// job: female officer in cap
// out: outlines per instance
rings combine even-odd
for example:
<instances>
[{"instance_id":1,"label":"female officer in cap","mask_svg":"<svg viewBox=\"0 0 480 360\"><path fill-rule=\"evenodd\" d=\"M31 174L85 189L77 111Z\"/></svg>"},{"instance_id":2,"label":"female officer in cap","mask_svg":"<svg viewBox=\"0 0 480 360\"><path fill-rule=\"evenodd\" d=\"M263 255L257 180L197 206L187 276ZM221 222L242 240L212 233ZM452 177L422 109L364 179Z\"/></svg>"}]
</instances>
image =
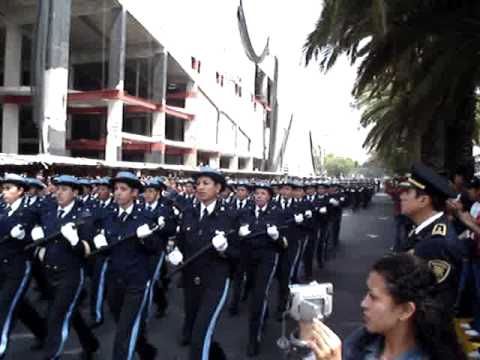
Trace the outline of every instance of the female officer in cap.
<instances>
[{"instance_id":1,"label":"female officer in cap","mask_svg":"<svg viewBox=\"0 0 480 360\"><path fill-rule=\"evenodd\" d=\"M112 359L117 360L132 360L135 350L142 360L154 359L156 355L156 349L147 342L145 331L145 313L150 287L150 276L148 264L148 255L155 251L158 245L157 237L150 226L157 221L136 202L142 185L137 177L132 172L119 172L112 181L116 206L103 220L98 233L94 239L95 248L99 249L115 244L103 252L110 257L107 299L116 324L116 329ZM156 225L160 228L166 224L160 222Z\"/></svg>"},{"instance_id":2,"label":"female officer in cap","mask_svg":"<svg viewBox=\"0 0 480 360\"><path fill-rule=\"evenodd\" d=\"M186 313L182 335L182 344L191 344L189 360L208 360L213 333L218 319L226 301L230 282L232 260L238 257L238 252L234 242L226 240L228 235L236 232L238 228L236 218L230 214L223 205L219 195L225 186L225 180L222 174L215 170L208 167L202 167L195 177L196 183L196 195L199 203L184 210L179 226L180 231L177 237L177 248L169 254L168 259L171 264L178 265L183 259L183 255L187 259L207 244L213 244L212 249L183 270L184 282L185 309Z\"/></svg>"},{"instance_id":3,"label":"female officer in cap","mask_svg":"<svg viewBox=\"0 0 480 360\"><path fill-rule=\"evenodd\" d=\"M280 236L278 228L281 224L282 220L282 216L280 208L271 202L273 192L269 184L265 182L258 182L255 186L254 201L256 206L244 209L240 214L239 221L241 225L238 234L242 243L247 249L245 256L248 262L246 266L248 274L252 277L253 291L250 301L249 326L249 342L247 350L247 356L254 356L258 354L261 340L264 320L265 320L269 290L276 270L279 259L279 252L281 248ZM252 237L252 232L259 234Z\"/></svg>"},{"instance_id":4,"label":"female officer in cap","mask_svg":"<svg viewBox=\"0 0 480 360\"><path fill-rule=\"evenodd\" d=\"M91 246L89 242L93 236L93 226L89 221L80 226L77 221L91 217L89 209L85 208L81 202L77 200L79 185L75 176L63 175L55 178L57 206L53 202L40 213L40 225L33 228L31 234L32 239L36 242L48 237L50 240L38 247L36 253L43 265L48 282L49 300L47 323L48 329L44 353L44 359L56 359L61 355L68 337L71 321L78 335L86 356L91 356L98 348L98 342L86 324L77 308L85 277L85 258L90 252Z\"/></svg>"},{"instance_id":5,"label":"female officer in cap","mask_svg":"<svg viewBox=\"0 0 480 360\"><path fill-rule=\"evenodd\" d=\"M151 278L151 288L149 296L148 309L150 315L152 305L155 300L157 307L156 317L160 318L164 316L167 305L167 301L165 289L160 286L160 277L162 268L164 263L165 251L168 241L168 237L174 235L176 226L175 216L171 207L163 197L162 193L166 188L165 179L163 178L149 180L145 182L144 189L145 211L149 212L158 222L162 223L163 228L159 235L159 239L160 243L156 251L149 256L149 263Z\"/></svg>"},{"instance_id":6,"label":"female officer in cap","mask_svg":"<svg viewBox=\"0 0 480 360\"><path fill-rule=\"evenodd\" d=\"M41 342L45 336L45 326L44 322L30 305L22 300L28 286L31 276L31 263L28 253L23 251L24 246L30 241L29 233L35 220L34 214L28 207L28 200L25 194L28 189L27 179L15 174L6 174L2 182L2 190L5 206L0 211L0 314L0 359L6 354L10 332L12 327L14 314L18 315L21 321L26 324Z\"/></svg>"}]
</instances>

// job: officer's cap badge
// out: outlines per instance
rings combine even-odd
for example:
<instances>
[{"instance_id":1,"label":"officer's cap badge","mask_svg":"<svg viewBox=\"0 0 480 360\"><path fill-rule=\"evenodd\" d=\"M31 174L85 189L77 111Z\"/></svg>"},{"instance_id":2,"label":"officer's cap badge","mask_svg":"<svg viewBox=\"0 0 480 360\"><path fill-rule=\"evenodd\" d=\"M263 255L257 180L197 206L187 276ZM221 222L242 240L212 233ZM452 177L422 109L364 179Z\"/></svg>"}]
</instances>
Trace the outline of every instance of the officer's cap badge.
<instances>
[{"instance_id":1,"label":"officer's cap badge","mask_svg":"<svg viewBox=\"0 0 480 360\"><path fill-rule=\"evenodd\" d=\"M448 277L451 271L451 265L447 261L436 259L428 261L428 264L430 268L433 272L437 280L437 283L440 284L444 282Z\"/></svg>"}]
</instances>

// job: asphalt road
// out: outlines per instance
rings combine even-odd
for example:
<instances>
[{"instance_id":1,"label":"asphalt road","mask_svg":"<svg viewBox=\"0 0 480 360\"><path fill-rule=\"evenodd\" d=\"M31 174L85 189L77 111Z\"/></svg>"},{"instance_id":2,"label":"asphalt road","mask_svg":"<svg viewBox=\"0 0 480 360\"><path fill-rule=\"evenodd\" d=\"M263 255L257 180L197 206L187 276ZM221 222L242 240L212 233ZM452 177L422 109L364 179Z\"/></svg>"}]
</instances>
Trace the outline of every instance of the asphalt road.
<instances>
[{"instance_id":1,"label":"asphalt road","mask_svg":"<svg viewBox=\"0 0 480 360\"><path fill-rule=\"evenodd\" d=\"M369 208L359 210L354 213L350 210L344 211L340 238L341 244L334 258L329 261L324 269L316 270L316 279L320 282L332 282L334 286L334 313L327 322L341 337L345 337L361 324L360 310L359 305L364 293L366 279L369 268L376 259L387 252L393 241L393 207L388 197L383 194L377 194ZM162 319L149 319L148 330L149 339L159 350L158 360L185 360L188 349L178 346L178 337L182 323L182 297L181 290L172 285L169 292L170 305L167 316ZM247 303L242 303L239 316L232 318L225 309L219 321L214 337L223 347L229 360L247 359L245 354L247 341ZM33 336L18 322L11 337L10 347L6 359L39 359L40 353L31 352L30 347L33 342ZM271 317L266 324L266 329L260 355L256 358L264 360L277 360L282 358L282 354L276 345L276 341L281 334L281 324ZM107 315L107 320L103 326L95 330L101 344L97 359L111 359L114 330L113 320ZM78 359L81 351L76 334L72 330L62 359ZM275 284L270 292L273 299L276 294ZM41 310L45 304L36 303ZM82 311L86 312L86 305Z\"/></svg>"}]
</instances>

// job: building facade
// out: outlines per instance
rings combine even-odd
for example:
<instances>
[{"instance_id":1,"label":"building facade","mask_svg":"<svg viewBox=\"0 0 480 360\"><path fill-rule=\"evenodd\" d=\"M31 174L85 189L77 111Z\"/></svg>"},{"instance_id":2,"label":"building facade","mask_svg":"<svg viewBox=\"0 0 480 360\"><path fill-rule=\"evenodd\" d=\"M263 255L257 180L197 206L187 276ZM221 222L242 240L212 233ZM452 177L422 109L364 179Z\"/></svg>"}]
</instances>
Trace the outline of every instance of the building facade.
<instances>
[{"instance_id":1,"label":"building facade","mask_svg":"<svg viewBox=\"0 0 480 360\"><path fill-rule=\"evenodd\" d=\"M252 48L240 1L231 0L203 3L192 0L164 1L128 0L4 0L0 4L0 85L1 133L1 152L12 154L31 154L42 153L99 159L182 165L193 167L204 164L231 170L270 170L275 146L277 102L278 60L268 52L268 42L258 56Z\"/></svg>"}]
</instances>

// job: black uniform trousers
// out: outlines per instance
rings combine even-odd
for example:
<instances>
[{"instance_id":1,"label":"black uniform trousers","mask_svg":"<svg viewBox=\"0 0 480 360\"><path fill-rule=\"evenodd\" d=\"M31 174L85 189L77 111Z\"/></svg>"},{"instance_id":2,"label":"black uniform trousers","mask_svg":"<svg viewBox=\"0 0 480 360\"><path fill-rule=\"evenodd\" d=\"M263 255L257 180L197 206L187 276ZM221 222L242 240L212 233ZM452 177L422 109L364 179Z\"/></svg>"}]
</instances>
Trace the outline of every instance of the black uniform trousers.
<instances>
[{"instance_id":1,"label":"black uniform trousers","mask_svg":"<svg viewBox=\"0 0 480 360\"><path fill-rule=\"evenodd\" d=\"M104 301L106 293L106 285L109 262L108 256L101 255L97 255L93 260L92 266L92 270L90 286L90 311L91 317L95 324L101 324L104 319Z\"/></svg>"},{"instance_id":2,"label":"black uniform trousers","mask_svg":"<svg viewBox=\"0 0 480 360\"><path fill-rule=\"evenodd\" d=\"M341 207L337 207L339 208L335 209L333 222L332 227L333 234L332 235L333 239L333 244L334 248L338 247L339 243L339 239L343 214L343 210Z\"/></svg>"},{"instance_id":3,"label":"black uniform trousers","mask_svg":"<svg viewBox=\"0 0 480 360\"><path fill-rule=\"evenodd\" d=\"M151 284L149 293L148 306L148 310L147 314L149 317L152 313L152 309L153 303L155 303L159 312L163 311L167 308L168 304L166 293L166 288L161 280L162 272L164 268L165 262L165 252L161 252L160 254L149 255L148 260L149 273L152 275L150 280Z\"/></svg>"},{"instance_id":4,"label":"black uniform trousers","mask_svg":"<svg viewBox=\"0 0 480 360\"><path fill-rule=\"evenodd\" d=\"M45 337L45 326L44 321L38 314L28 301L24 297L29 285L32 270L30 261L22 259L3 259L0 263L0 359L6 354L8 347L9 337L15 318L19 318L32 332L38 338L43 340Z\"/></svg>"},{"instance_id":5,"label":"black uniform trousers","mask_svg":"<svg viewBox=\"0 0 480 360\"><path fill-rule=\"evenodd\" d=\"M284 312L286 309L289 293L289 285L293 278L295 269L295 265L300 255L301 249L298 239L288 238L288 248L280 253L279 262L277 269L276 275L279 283L278 290L278 295L277 312Z\"/></svg>"},{"instance_id":6,"label":"black uniform trousers","mask_svg":"<svg viewBox=\"0 0 480 360\"><path fill-rule=\"evenodd\" d=\"M260 343L267 309L269 292L272 281L275 274L279 259L279 255L277 251L270 249L255 250L249 258L249 262L248 266L251 272L253 285L252 291L252 295L249 306L249 341L256 341Z\"/></svg>"},{"instance_id":7,"label":"black uniform trousers","mask_svg":"<svg viewBox=\"0 0 480 360\"><path fill-rule=\"evenodd\" d=\"M314 226L313 228L308 230L306 237L306 243L303 257L305 277L310 280L313 276L313 262L318 242L318 227Z\"/></svg>"},{"instance_id":8,"label":"black uniform trousers","mask_svg":"<svg viewBox=\"0 0 480 360\"><path fill-rule=\"evenodd\" d=\"M70 325L72 325L77 333L78 337L83 349L88 352L96 351L98 347L98 342L83 318L78 309L80 294L83 288L85 277L84 270L81 266L70 269L61 269L56 266L45 265L48 282L49 299L47 317L47 335L44 352L44 359L58 359L62 353L70 332Z\"/></svg>"},{"instance_id":9,"label":"black uniform trousers","mask_svg":"<svg viewBox=\"0 0 480 360\"><path fill-rule=\"evenodd\" d=\"M142 357L148 344L146 338L145 319L150 287L150 283L147 279L144 283L137 281L130 283L124 277L113 274L109 274L109 286L107 294L109 306L117 326L114 341L113 360L131 360L135 351Z\"/></svg>"},{"instance_id":10,"label":"black uniform trousers","mask_svg":"<svg viewBox=\"0 0 480 360\"><path fill-rule=\"evenodd\" d=\"M248 294L252 287L253 282L252 280L252 276L249 265L249 260L250 252L246 246L242 246L240 250L240 260L236 265L235 270L233 275L232 288L232 294L229 307L232 309L237 309L242 296L246 298Z\"/></svg>"},{"instance_id":11,"label":"black uniform trousers","mask_svg":"<svg viewBox=\"0 0 480 360\"><path fill-rule=\"evenodd\" d=\"M230 283L230 279L226 278L223 284L202 284L199 282L195 283L195 279L189 276L185 276L185 286L184 291L186 310L183 333L191 339L189 360L209 360L210 347L216 324L227 299Z\"/></svg>"},{"instance_id":12,"label":"black uniform trousers","mask_svg":"<svg viewBox=\"0 0 480 360\"><path fill-rule=\"evenodd\" d=\"M330 229L328 225L328 218L325 216L324 218L318 221L317 234L317 244L316 255L317 263L319 267L323 267L326 260L327 249L329 234Z\"/></svg>"}]
</instances>

